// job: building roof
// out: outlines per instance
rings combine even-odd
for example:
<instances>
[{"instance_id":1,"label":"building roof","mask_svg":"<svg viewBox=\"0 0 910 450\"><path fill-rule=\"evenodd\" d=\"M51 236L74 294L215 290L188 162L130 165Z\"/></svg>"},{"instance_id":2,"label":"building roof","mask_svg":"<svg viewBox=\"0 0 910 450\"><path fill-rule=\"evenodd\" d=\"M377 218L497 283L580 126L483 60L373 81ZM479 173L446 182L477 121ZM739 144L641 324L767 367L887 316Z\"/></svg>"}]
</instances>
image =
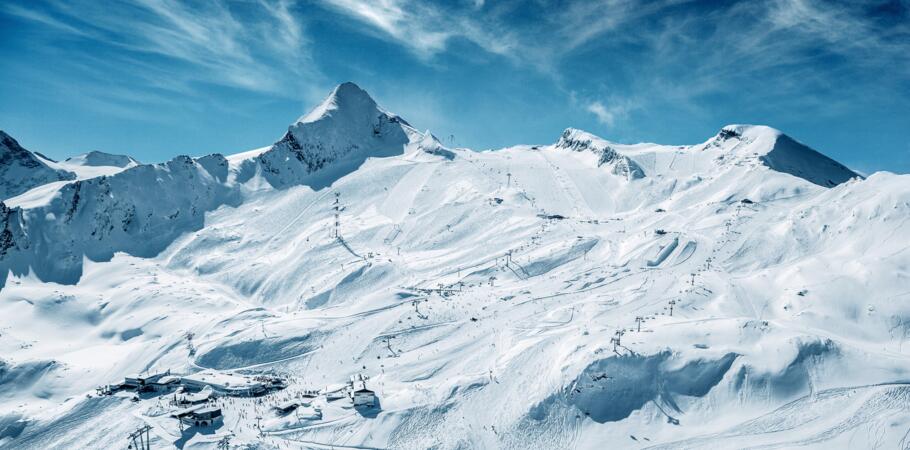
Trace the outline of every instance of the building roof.
<instances>
[{"instance_id":1,"label":"building roof","mask_svg":"<svg viewBox=\"0 0 910 450\"><path fill-rule=\"evenodd\" d=\"M204 371L198 373L182 377L182 381L196 384L209 385L217 389L224 391L235 391L265 389L262 383L251 378L233 374L211 371Z\"/></svg>"},{"instance_id":2,"label":"building roof","mask_svg":"<svg viewBox=\"0 0 910 450\"><path fill-rule=\"evenodd\" d=\"M278 410L283 411L288 411L296 408L300 406L300 403L296 401L291 400L277 405L274 407Z\"/></svg>"},{"instance_id":3,"label":"building roof","mask_svg":"<svg viewBox=\"0 0 910 450\"><path fill-rule=\"evenodd\" d=\"M207 406L209 407L204 407L193 411L192 413L195 415L202 415L207 414L218 415L222 413L220 407L214 406Z\"/></svg>"},{"instance_id":4,"label":"building roof","mask_svg":"<svg viewBox=\"0 0 910 450\"><path fill-rule=\"evenodd\" d=\"M332 384L334 385L329 385L324 388L322 392L324 393L322 394L329 393L333 393L342 391L348 388L348 384Z\"/></svg>"},{"instance_id":5,"label":"building roof","mask_svg":"<svg viewBox=\"0 0 910 450\"><path fill-rule=\"evenodd\" d=\"M211 391L204 391L199 393L183 394L176 397L177 402L182 403L199 403L207 401L211 396Z\"/></svg>"},{"instance_id":6,"label":"building roof","mask_svg":"<svg viewBox=\"0 0 910 450\"><path fill-rule=\"evenodd\" d=\"M157 380L155 383L160 384L167 384L179 382L180 378L172 375L166 375Z\"/></svg>"},{"instance_id":7,"label":"building roof","mask_svg":"<svg viewBox=\"0 0 910 450\"><path fill-rule=\"evenodd\" d=\"M188 415L199 409L201 409L204 407L201 405L197 405L177 410L171 413L170 416L180 418Z\"/></svg>"}]
</instances>

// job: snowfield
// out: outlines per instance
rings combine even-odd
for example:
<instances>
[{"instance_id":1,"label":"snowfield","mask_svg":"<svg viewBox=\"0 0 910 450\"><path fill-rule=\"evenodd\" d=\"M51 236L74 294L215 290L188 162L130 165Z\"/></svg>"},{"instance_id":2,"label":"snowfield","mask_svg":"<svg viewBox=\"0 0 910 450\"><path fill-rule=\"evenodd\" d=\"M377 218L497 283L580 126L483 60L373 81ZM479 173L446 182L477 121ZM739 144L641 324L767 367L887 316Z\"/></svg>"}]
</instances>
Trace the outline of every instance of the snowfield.
<instances>
[{"instance_id":1,"label":"snowfield","mask_svg":"<svg viewBox=\"0 0 910 450\"><path fill-rule=\"evenodd\" d=\"M148 424L152 448L515 448L910 448L910 176L880 172L864 178L771 127L729 125L703 143L687 146L615 143L569 128L551 144L479 152L446 146L380 107L357 85L344 83L272 146L231 156L180 157L149 166L115 155L84 157L22 173L36 156L18 146L0 215L0 449L125 448L130 433ZM132 375L168 369L180 376L206 371L248 377L269 374L285 377L289 386L258 397L217 396L224 418L215 425L180 428L170 394L95 391ZM374 408L355 407L349 398L331 399L332 391L362 373L378 399ZM293 401L301 404L287 415L272 408Z\"/></svg>"}]
</instances>

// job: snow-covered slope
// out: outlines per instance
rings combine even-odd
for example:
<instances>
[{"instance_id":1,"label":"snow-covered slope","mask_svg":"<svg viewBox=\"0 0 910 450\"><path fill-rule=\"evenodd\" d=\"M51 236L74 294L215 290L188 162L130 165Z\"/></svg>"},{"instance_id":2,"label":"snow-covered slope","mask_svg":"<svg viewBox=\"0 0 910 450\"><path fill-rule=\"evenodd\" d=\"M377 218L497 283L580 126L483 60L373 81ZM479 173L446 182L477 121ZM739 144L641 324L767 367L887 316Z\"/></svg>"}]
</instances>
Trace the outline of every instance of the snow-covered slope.
<instances>
[{"instance_id":1,"label":"snow-covered slope","mask_svg":"<svg viewBox=\"0 0 910 450\"><path fill-rule=\"evenodd\" d=\"M0 200L9 198L23 193L37 186L52 182L75 179L76 175L72 172L50 167L53 162L31 152L20 146L17 141L4 132L0 130Z\"/></svg>"},{"instance_id":2,"label":"snow-covered slope","mask_svg":"<svg viewBox=\"0 0 910 450\"><path fill-rule=\"evenodd\" d=\"M131 156L112 154L99 151L92 151L74 157L68 158L57 165L76 174L79 179L85 179L113 175L127 169L142 164Z\"/></svg>"},{"instance_id":3,"label":"snow-covered slope","mask_svg":"<svg viewBox=\"0 0 910 450\"><path fill-rule=\"evenodd\" d=\"M733 448L856 447L903 448L910 421L908 398L910 315L910 176L878 173L863 179L771 128L741 125L726 127L706 142L690 146L613 143L572 128L549 145L515 147L486 152L449 148L381 109L358 87L345 83L272 146L227 157L178 158L165 164L133 167L111 176L69 183L51 203L0 210L0 265L10 270L0 296L0 445L12 448L110 448L124 445L129 432L149 423L153 448L214 448L230 433L233 448L604 448ZM288 374L292 382L286 390L260 398L219 399L225 421L215 428L179 430L166 397L97 396L93 388L151 369ZM309 390L344 382L361 372L379 397L379 408L353 408L349 400L315 399L313 405L283 416L269 408Z\"/></svg>"},{"instance_id":4,"label":"snow-covered slope","mask_svg":"<svg viewBox=\"0 0 910 450\"><path fill-rule=\"evenodd\" d=\"M62 189L76 180L83 180L114 175L127 169L141 164L131 157L123 155L115 155L94 151L59 162L50 160L38 153L34 153L49 169L68 175L65 179L59 181L53 178L35 181L32 187L19 194L2 201L9 207L33 208L48 204L57 196L59 196Z\"/></svg>"},{"instance_id":5,"label":"snow-covered slope","mask_svg":"<svg viewBox=\"0 0 910 450\"><path fill-rule=\"evenodd\" d=\"M106 167L117 167L122 169L135 166L140 164L136 159L126 155L120 155L107 153L99 151L93 151L66 159L64 163L75 166Z\"/></svg>"},{"instance_id":6,"label":"snow-covered slope","mask_svg":"<svg viewBox=\"0 0 910 450\"><path fill-rule=\"evenodd\" d=\"M764 165L773 170L793 175L822 186L831 187L860 176L841 164L819 153L787 136L779 131L765 126L739 125L728 125L708 144L727 147L732 143L731 153L743 154L746 150L753 153Z\"/></svg>"},{"instance_id":7,"label":"snow-covered slope","mask_svg":"<svg viewBox=\"0 0 910 450\"><path fill-rule=\"evenodd\" d=\"M9 231L10 238L0 248L4 255L0 260L0 287L9 271L19 275L33 272L46 281L73 283L80 278L84 257L97 261L108 261L116 251L141 256L154 256L180 234L202 228L204 213L225 205L236 205L240 200L242 190L263 180L276 189L305 184L318 190L356 169L369 157L403 154L413 138L418 149L425 138L396 116L381 111L369 95L351 82L337 87L322 104L291 126L283 138L264 151L245 153L233 158L234 166L219 154L196 158L181 156L162 164L136 165L135 160L109 157L78 157L66 161L71 167L87 166L93 169L119 169L101 176L42 186L9 201L13 208L5 207L0 215L0 226ZM96 166L87 161L122 162L125 166Z\"/></svg>"}]
</instances>

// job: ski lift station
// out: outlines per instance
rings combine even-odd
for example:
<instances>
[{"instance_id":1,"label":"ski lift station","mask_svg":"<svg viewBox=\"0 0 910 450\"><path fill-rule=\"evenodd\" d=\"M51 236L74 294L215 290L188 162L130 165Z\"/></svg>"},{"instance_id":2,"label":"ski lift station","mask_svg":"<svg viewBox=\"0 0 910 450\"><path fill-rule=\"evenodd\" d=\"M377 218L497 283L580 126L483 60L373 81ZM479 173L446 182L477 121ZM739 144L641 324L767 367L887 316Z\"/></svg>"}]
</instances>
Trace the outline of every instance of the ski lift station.
<instances>
[{"instance_id":1,"label":"ski lift station","mask_svg":"<svg viewBox=\"0 0 910 450\"><path fill-rule=\"evenodd\" d=\"M183 424L190 426L211 426L223 419L222 411L219 407L213 406L197 406L174 412L171 416L176 418Z\"/></svg>"},{"instance_id":2,"label":"ski lift station","mask_svg":"<svg viewBox=\"0 0 910 450\"><path fill-rule=\"evenodd\" d=\"M179 377L172 375L166 375L151 383L150 382L151 389L156 392L160 392L167 391L174 389L179 385L180 379Z\"/></svg>"},{"instance_id":3,"label":"ski lift station","mask_svg":"<svg viewBox=\"0 0 910 450\"><path fill-rule=\"evenodd\" d=\"M353 390L351 394L352 401L354 406L366 406L371 407L375 405L376 397L375 392L363 386L359 389Z\"/></svg>"},{"instance_id":4,"label":"ski lift station","mask_svg":"<svg viewBox=\"0 0 910 450\"><path fill-rule=\"evenodd\" d=\"M182 384L188 388L202 390L208 386L216 392L234 396L254 396L263 394L267 391L266 387L262 382L249 377L231 374L208 371L205 371L194 374L185 376L181 378Z\"/></svg>"},{"instance_id":5,"label":"ski lift station","mask_svg":"<svg viewBox=\"0 0 910 450\"><path fill-rule=\"evenodd\" d=\"M154 372L125 377L121 386L128 389L134 389L141 392L148 391L163 391L176 386L179 380L177 377L170 375L170 370L159 372Z\"/></svg>"},{"instance_id":6,"label":"ski lift station","mask_svg":"<svg viewBox=\"0 0 910 450\"><path fill-rule=\"evenodd\" d=\"M354 406L366 406L371 407L375 405L376 399L375 392L367 388L366 382L369 378L361 374L356 374L351 377L349 393L351 399Z\"/></svg>"}]
</instances>

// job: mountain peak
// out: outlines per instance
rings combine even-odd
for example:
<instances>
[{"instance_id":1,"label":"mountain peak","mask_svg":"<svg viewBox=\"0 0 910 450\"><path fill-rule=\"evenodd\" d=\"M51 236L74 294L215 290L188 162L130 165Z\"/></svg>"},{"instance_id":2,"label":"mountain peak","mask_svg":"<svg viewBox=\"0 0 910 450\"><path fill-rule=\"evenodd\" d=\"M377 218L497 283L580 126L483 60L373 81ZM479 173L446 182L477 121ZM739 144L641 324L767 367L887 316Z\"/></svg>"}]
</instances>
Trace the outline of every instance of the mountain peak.
<instances>
[{"instance_id":1,"label":"mountain peak","mask_svg":"<svg viewBox=\"0 0 910 450\"><path fill-rule=\"evenodd\" d=\"M331 144L352 139L363 141L357 143L372 146L372 138L381 138L389 132L400 131L402 125L411 126L397 116L382 110L368 93L352 82L345 82L335 87L329 95L317 106L289 127L289 133L283 140L289 137L299 140L319 139L324 144Z\"/></svg>"},{"instance_id":2,"label":"mountain peak","mask_svg":"<svg viewBox=\"0 0 910 450\"><path fill-rule=\"evenodd\" d=\"M374 102L371 96L359 86L353 82L348 81L342 83L335 87L332 94L336 98L345 100L350 99L357 99L365 101Z\"/></svg>"},{"instance_id":3,"label":"mountain peak","mask_svg":"<svg viewBox=\"0 0 910 450\"><path fill-rule=\"evenodd\" d=\"M32 152L22 147L16 140L0 129L0 199L6 199L23 193L34 187L51 182L76 179L76 175L71 172L54 168L45 163L44 159L37 156Z\"/></svg>"},{"instance_id":4,"label":"mountain peak","mask_svg":"<svg viewBox=\"0 0 910 450\"><path fill-rule=\"evenodd\" d=\"M366 112L371 112L378 109L377 104L369 94L353 82L344 82L334 88L330 94L318 105L305 115L298 119L296 123L312 123L339 113Z\"/></svg>"},{"instance_id":5,"label":"mountain peak","mask_svg":"<svg viewBox=\"0 0 910 450\"><path fill-rule=\"evenodd\" d=\"M598 136L583 130L574 128L566 128L555 145L557 147L575 150L592 149L599 149L610 145L610 142Z\"/></svg>"},{"instance_id":6,"label":"mountain peak","mask_svg":"<svg viewBox=\"0 0 910 450\"><path fill-rule=\"evenodd\" d=\"M760 162L767 167L778 172L782 172L801 178L819 186L832 187L857 177L863 177L833 159L799 142L777 129L763 125L733 124L722 127L720 132L709 141L709 145L727 148L734 152L743 144L749 144L741 148L757 155Z\"/></svg>"},{"instance_id":7,"label":"mountain peak","mask_svg":"<svg viewBox=\"0 0 910 450\"><path fill-rule=\"evenodd\" d=\"M596 155L598 167L606 166L610 167L612 172L629 180L643 178L645 174L642 168L633 160L615 150L612 143L588 132L579 129L567 128L553 147L557 149L565 149L577 152L589 152Z\"/></svg>"},{"instance_id":8,"label":"mountain peak","mask_svg":"<svg viewBox=\"0 0 910 450\"><path fill-rule=\"evenodd\" d=\"M120 155L94 150L87 153L66 159L64 163L72 165L83 166L101 167L104 166L124 168L135 166L140 164L137 160L127 155Z\"/></svg>"},{"instance_id":9,"label":"mountain peak","mask_svg":"<svg viewBox=\"0 0 910 450\"><path fill-rule=\"evenodd\" d=\"M784 134L780 130L764 125L740 124L732 124L722 127L715 137L715 139L724 140L735 138L757 139L762 137L769 138L776 138Z\"/></svg>"},{"instance_id":10,"label":"mountain peak","mask_svg":"<svg viewBox=\"0 0 910 450\"><path fill-rule=\"evenodd\" d=\"M268 150L257 156L272 186L285 186L300 183L305 177L316 186L331 184L337 177L358 167L369 157L383 157L403 154L412 137L420 134L406 122L397 116L382 110L368 93L352 82L346 82L339 85L317 106L290 126L286 134ZM324 172L318 182L309 175L318 171ZM334 165L335 170L326 171L322 170Z\"/></svg>"}]
</instances>

